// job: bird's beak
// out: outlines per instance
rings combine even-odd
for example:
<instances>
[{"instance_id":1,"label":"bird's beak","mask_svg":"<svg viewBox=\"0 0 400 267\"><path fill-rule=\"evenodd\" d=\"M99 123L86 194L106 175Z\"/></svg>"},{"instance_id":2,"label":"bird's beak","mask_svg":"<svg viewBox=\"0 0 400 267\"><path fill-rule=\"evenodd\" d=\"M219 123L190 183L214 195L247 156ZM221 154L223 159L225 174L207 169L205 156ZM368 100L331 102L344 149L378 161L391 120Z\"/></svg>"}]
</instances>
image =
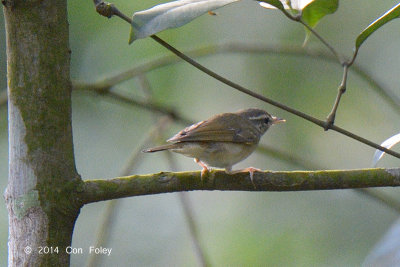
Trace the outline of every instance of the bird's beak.
<instances>
[{"instance_id":1,"label":"bird's beak","mask_svg":"<svg viewBox=\"0 0 400 267\"><path fill-rule=\"evenodd\" d=\"M284 119L278 118L274 116L272 116L272 124L276 124L286 122L286 120Z\"/></svg>"}]
</instances>

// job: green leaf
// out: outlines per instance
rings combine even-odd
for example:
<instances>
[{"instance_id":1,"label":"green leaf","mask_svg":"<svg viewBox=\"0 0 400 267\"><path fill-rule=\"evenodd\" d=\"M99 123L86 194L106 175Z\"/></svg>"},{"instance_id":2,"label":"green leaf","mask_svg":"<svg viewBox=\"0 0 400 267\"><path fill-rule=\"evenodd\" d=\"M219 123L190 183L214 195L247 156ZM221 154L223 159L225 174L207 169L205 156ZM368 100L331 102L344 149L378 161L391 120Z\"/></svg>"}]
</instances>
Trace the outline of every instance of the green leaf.
<instances>
[{"instance_id":1,"label":"green leaf","mask_svg":"<svg viewBox=\"0 0 400 267\"><path fill-rule=\"evenodd\" d=\"M306 6L302 11L302 17L303 21L311 27L314 28L323 17L328 14L333 14L338 9L339 1L337 0L315 0ZM306 30L306 36L303 45L304 47L307 42L311 34L311 33L308 29L304 29Z\"/></svg>"},{"instance_id":2,"label":"green leaf","mask_svg":"<svg viewBox=\"0 0 400 267\"><path fill-rule=\"evenodd\" d=\"M302 11L302 17L303 21L309 25L311 27L315 27L318 23L325 15L332 14L338 9L339 4L339 0L314 0L314 1L307 5Z\"/></svg>"},{"instance_id":3,"label":"green leaf","mask_svg":"<svg viewBox=\"0 0 400 267\"><path fill-rule=\"evenodd\" d=\"M147 37L169 28L176 28L184 25L203 14L239 0L180 0L158 5L146 10L133 13L129 43L130 45L134 40Z\"/></svg>"},{"instance_id":4,"label":"green leaf","mask_svg":"<svg viewBox=\"0 0 400 267\"><path fill-rule=\"evenodd\" d=\"M356 50L358 50L362 43L373 33L381 27L390 21L396 18L400 18L400 3L399 3L379 18L372 23L365 29L360 33L356 40L355 44Z\"/></svg>"},{"instance_id":5,"label":"green leaf","mask_svg":"<svg viewBox=\"0 0 400 267\"><path fill-rule=\"evenodd\" d=\"M259 2L266 3L269 5L281 10L284 10L285 9L281 1L277 0L258 0ZM268 6L262 5L265 8L269 8Z\"/></svg>"}]
</instances>

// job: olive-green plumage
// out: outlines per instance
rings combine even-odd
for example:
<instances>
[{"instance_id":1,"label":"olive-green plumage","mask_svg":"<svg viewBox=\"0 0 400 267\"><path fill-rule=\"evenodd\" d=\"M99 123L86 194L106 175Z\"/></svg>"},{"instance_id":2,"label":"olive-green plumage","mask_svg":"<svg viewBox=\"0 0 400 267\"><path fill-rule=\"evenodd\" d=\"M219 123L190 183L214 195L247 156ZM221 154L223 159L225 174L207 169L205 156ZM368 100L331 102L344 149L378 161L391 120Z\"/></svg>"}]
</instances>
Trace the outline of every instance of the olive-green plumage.
<instances>
[{"instance_id":1,"label":"olive-green plumage","mask_svg":"<svg viewBox=\"0 0 400 267\"><path fill-rule=\"evenodd\" d=\"M144 150L143 152L154 152L168 150L185 155L192 158L203 167L203 172L207 171L207 167L216 167L225 168L227 172L231 171L233 165L247 158L255 149L262 135L268 130L271 125L286 121L275 117L263 110L255 108L251 108L232 113L224 113L216 115L207 120L196 123L184 129L168 140L171 144L164 145Z\"/></svg>"}]
</instances>

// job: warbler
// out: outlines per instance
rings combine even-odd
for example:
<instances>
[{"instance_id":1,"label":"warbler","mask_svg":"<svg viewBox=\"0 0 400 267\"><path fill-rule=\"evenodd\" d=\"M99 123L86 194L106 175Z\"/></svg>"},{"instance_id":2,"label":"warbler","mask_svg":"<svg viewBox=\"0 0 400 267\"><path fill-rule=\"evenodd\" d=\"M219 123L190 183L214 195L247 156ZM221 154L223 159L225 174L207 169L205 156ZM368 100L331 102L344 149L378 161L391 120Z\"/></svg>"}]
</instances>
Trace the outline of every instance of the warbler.
<instances>
[{"instance_id":1,"label":"warbler","mask_svg":"<svg viewBox=\"0 0 400 267\"><path fill-rule=\"evenodd\" d=\"M167 150L190 157L203 168L200 176L203 177L210 167L215 167L224 168L227 173L233 173L245 171L249 171L251 180L253 183L253 173L260 170L252 167L232 172L232 166L248 157L256 148L263 134L273 125L279 123L286 121L276 117L261 109L255 108L251 108L238 111L234 113L224 113L216 115L206 120L201 121L186 128L179 132L171 138L166 141L171 143L143 150L143 152L155 152Z\"/></svg>"}]
</instances>

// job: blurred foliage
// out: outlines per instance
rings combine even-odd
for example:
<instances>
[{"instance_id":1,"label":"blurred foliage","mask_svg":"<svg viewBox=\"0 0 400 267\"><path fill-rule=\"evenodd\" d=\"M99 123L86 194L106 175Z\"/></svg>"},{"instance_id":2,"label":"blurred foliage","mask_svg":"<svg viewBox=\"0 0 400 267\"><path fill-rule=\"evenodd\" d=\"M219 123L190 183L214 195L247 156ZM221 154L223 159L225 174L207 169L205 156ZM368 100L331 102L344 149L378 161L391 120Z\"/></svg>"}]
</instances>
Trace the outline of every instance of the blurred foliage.
<instances>
[{"instance_id":1,"label":"blurred foliage","mask_svg":"<svg viewBox=\"0 0 400 267\"><path fill-rule=\"evenodd\" d=\"M280 266L359 266L370 250L398 215L384 206L349 190L340 191L281 193L207 192L190 192L199 229L201 241L214 265ZM266 109L273 114L286 119L287 123L271 129L260 142L328 169L364 168L370 166L374 150L337 133L327 132L299 118L237 92L216 81L184 63L179 63L147 73L156 101L171 106L195 121L203 119L215 114L253 106ZM200 62L226 77L259 93L320 118L325 118L331 109L342 74L341 66L323 60L292 56L233 53L200 58ZM100 256L104 266L175 266L194 265L196 259L178 199L174 193L124 199L114 223L112 238L105 246L113 249L110 257ZM73 96L73 126L75 150L78 170L84 179L113 177L118 174L131 151L137 147L154 120L150 112L93 95L77 92ZM92 82L170 53L150 39L139 40L128 46L130 25L118 18L106 19L96 14L91 1L68 0L72 59L71 75L74 80ZM302 26L290 21L279 12L263 9L255 2L240 2L218 10L218 16L205 15L180 28L163 32L158 35L181 50L217 43L230 42L302 46L304 31ZM378 143L399 132L398 113L393 110L359 77L350 71L348 90L344 96L337 115L336 124ZM394 5L395 1L354 1L341 1L337 12L322 19L316 30L344 55L351 56L356 36L369 24ZM363 46L356 61L394 94L399 95L398 64L393 58L399 58L400 36L392 33L398 32L399 22L392 22L372 35ZM101 211L106 203L96 203L84 207L75 228L73 246L84 248L85 254L72 256L72 266L83 266L88 256L88 248L95 243L97 226L101 223ZM235 168L252 166L272 170L293 170L301 167L263 155L255 154ZM0 109L0 188L5 188L7 181L7 141L6 108ZM143 154L144 163L133 173L148 173L162 171L169 168L162 155ZM7 211L2 204L0 210L0 262L7 262ZM127 14L148 8L159 2L153 0L136 2L119 0L114 2L120 10ZM0 15L0 82L2 89L6 87L4 22ZM144 96L136 78L114 88L132 96ZM182 170L199 169L192 160L178 155L176 159ZM398 161L387 155L379 164L385 167L398 167ZM308 48L323 48L316 38L310 37ZM177 124L164 133L168 138L183 126ZM399 189L379 189L396 197Z\"/></svg>"}]
</instances>

